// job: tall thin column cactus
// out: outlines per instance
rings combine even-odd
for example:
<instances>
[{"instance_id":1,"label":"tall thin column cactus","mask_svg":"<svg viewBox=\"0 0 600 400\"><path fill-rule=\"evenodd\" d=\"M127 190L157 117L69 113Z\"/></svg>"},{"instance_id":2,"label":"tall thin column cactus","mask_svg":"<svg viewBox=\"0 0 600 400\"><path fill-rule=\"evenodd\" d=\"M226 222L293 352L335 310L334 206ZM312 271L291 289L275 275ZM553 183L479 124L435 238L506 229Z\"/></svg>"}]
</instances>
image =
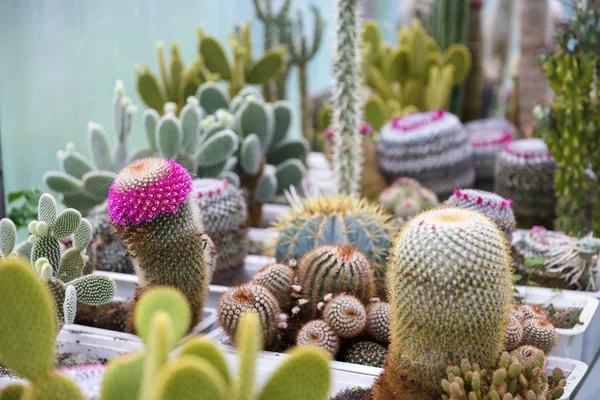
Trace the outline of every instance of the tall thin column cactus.
<instances>
[{"instance_id":1,"label":"tall thin column cactus","mask_svg":"<svg viewBox=\"0 0 600 400\"><path fill-rule=\"evenodd\" d=\"M361 132L360 134L362 109L361 98L360 55L361 25L359 13L359 6L360 0L337 0L337 20L333 70L335 79L335 91L333 99L334 111L333 127L334 131L333 144L333 161L337 190L341 194L358 196L361 173L362 159Z\"/></svg>"}]
</instances>

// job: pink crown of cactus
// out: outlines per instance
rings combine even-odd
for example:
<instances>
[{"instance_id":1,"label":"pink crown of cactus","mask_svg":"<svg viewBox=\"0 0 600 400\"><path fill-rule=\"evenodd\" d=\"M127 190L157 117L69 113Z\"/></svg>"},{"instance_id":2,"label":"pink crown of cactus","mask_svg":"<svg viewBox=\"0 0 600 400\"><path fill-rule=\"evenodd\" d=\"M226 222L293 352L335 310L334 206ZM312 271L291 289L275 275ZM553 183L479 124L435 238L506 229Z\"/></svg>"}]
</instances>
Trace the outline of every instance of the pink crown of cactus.
<instances>
[{"instance_id":1,"label":"pink crown of cactus","mask_svg":"<svg viewBox=\"0 0 600 400\"><path fill-rule=\"evenodd\" d=\"M361 135L367 135L371 133L372 132L372 128L369 124L365 122L361 122L361 126L360 131ZM323 135L325 139L329 139L333 138L335 132L333 126L330 126L325 129Z\"/></svg>"},{"instance_id":2,"label":"pink crown of cactus","mask_svg":"<svg viewBox=\"0 0 600 400\"><path fill-rule=\"evenodd\" d=\"M198 198L202 198L206 197L211 198L214 196L220 196L227 188L230 182L226 179L193 179L193 190L194 196Z\"/></svg>"},{"instance_id":3,"label":"pink crown of cactus","mask_svg":"<svg viewBox=\"0 0 600 400\"><path fill-rule=\"evenodd\" d=\"M511 206L513 202L512 199L502 199L501 201L497 202L490 200L485 200L480 196L477 195L477 190L473 190L463 191L460 189L455 189L454 194L457 198L465 200L471 200L478 204L484 204L489 207L502 209ZM497 196L494 192L493 194Z\"/></svg>"},{"instance_id":4,"label":"pink crown of cactus","mask_svg":"<svg viewBox=\"0 0 600 400\"><path fill-rule=\"evenodd\" d=\"M512 138L509 132L505 131L491 131L483 135L486 138L479 138L475 136L470 136L469 139L471 143L474 148L483 148L508 144L512 142Z\"/></svg>"},{"instance_id":5,"label":"pink crown of cactus","mask_svg":"<svg viewBox=\"0 0 600 400\"><path fill-rule=\"evenodd\" d=\"M394 118L392 122L392 128L399 130L403 132L407 132L413 130L426 126L438 121L442 120L446 114L446 110L436 110L431 112L410 114Z\"/></svg>"},{"instance_id":6,"label":"pink crown of cactus","mask_svg":"<svg viewBox=\"0 0 600 400\"><path fill-rule=\"evenodd\" d=\"M524 143L527 139L524 140L516 141L508 143L504 148L504 152L518 159L523 160L530 160L549 161L553 159L551 152L544 145L542 146L538 143L532 143L531 148L528 148L528 143ZM534 140L533 138L528 140Z\"/></svg>"},{"instance_id":7,"label":"pink crown of cactus","mask_svg":"<svg viewBox=\"0 0 600 400\"><path fill-rule=\"evenodd\" d=\"M188 172L179 164L171 160L156 158L146 158L133 162L125 167L119 174L110 188L108 198L108 211L111 218L114 223L122 226L133 225L152 221L161 214L177 212L180 204L185 203L188 195L192 189L192 179Z\"/></svg>"}]
</instances>

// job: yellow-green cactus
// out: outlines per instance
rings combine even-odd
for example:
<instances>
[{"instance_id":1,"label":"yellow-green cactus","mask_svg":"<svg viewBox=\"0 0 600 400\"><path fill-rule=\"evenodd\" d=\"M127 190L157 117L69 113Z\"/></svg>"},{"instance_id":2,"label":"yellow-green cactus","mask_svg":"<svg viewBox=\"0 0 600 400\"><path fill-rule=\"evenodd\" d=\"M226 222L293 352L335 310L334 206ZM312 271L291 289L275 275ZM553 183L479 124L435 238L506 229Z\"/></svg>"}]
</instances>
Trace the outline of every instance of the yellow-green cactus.
<instances>
[{"instance_id":1,"label":"yellow-green cactus","mask_svg":"<svg viewBox=\"0 0 600 400\"><path fill-rule=\"evenodd\" d=\"M365 106L365 120L377 130L393 117L414 112L448 108L453 87L463 83L471 69L471 56L466 46L462 44L454 44L442 51L435 39L426 33L419 22L415 21L411 27L404 28L398 32L398 47L394 49L382 42L378 24L373 21L367 21L363 27L363 63L362 68L366 83L374 93Z\"/></svg>"}]
</instances>

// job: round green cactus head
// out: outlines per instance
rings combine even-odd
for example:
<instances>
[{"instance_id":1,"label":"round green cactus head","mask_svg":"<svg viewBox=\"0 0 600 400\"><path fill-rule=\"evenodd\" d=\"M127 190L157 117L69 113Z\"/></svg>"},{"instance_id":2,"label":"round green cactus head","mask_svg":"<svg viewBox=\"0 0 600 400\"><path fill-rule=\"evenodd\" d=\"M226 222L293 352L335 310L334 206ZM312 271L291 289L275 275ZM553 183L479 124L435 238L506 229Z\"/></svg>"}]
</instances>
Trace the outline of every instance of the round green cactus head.
<instances>
[{"instance_id":1,"label":"round green cactus head","mask_svg":"<svg viewBox=\"0 0 600 400\"><path fill-rule=\"evenodd\" d=\"M504 344L511 303L512 272L509 249L502 233L489 218L476 211L454 207L442 207L419 214L402 227L389 260L388 283L391 311L391 337L390 355L395 368L407 370L419 377L425 387L437 392L447 365L458 364L462 358L468 358L483 368L493 367Z\"/></svg>"}]
</instances>

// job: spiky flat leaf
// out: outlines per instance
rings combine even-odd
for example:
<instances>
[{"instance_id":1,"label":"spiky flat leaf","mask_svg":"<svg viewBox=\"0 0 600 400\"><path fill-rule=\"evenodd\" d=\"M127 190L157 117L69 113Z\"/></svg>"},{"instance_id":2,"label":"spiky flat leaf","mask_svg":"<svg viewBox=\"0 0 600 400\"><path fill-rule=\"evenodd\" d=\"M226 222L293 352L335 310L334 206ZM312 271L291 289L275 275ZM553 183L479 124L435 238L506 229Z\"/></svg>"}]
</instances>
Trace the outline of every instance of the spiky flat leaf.
<instances>
[{"instance_id":1,"label":"spiky flat leaf","mask_svg":"<svg viewBox=\"0 0 600 400\"><path fill-rule=\"evenodd\" d=\"M209 166L221 163L225 161L237 150L238 144L238 137L232 130L225 130L214 135L207 140L203 142L196 157L196 160L199 166Z\"/></svg>"},{"instance_id":2,"label":"spiky flat leaf","mask_svg":"<svg viewBox=\"0 0 600 400\"><path fill-rule=\"evenodd\" d=\"M72 324L74 323L77 310L77 293L75 287L71 285L67 285L65 292L65 299L63 304L64 324Z\"/></svg>"},{"instance_id":3,"label":"spiky flat leaf","mask_svg":"<svg viewBox=\"0 0 600 400\"><path fill-rule=\"evenodd\" d=\"M57 239L61 239L66 237L74 233L79 226L81 221L81 213L74 209L65 209L58 215L54 229L54 235Z\"/></svg>"},{"instance_id":4,"label":"spiky flat leaf","mask_svg":"<svg viewBox=\"0 0 600 400\"><path fill-rule=\"evenodd\" d=\"M200 53L208 70L213 73L218 73L223 80L231 80L232 74L231 69L223 48L219 42L218 39L213 36L205 36L201 39L200 46Z\"/></svg>"},{"instance_id":5,"label":"spiky flat leaf","mask_svg":"<svg viewBox=\"0 0 600 400\"><path fill-rule=\"evenodd\" d=\"M196 96L198 98L200 106L204 109L207 115L212 115L219 109L227 110L229 107L229 97L226 91L223 90L217 83L208 82L201 85L198 89Z\"/></svg>"},{"instance_id":6,"label":"spiky flat leaf","mask_svg":"<svg viewBox=\"0 0 600 400\"><path fill-rule=\"evenodd\" d=\"M63 204L67 207L75 209L85 214L90 210L96 206L103 203L103 200L99 200L97 197L93 197L83 192L80 193L66 194L63 195Z\"/></svg>"},{"instance_id":7,"label":"spiky flat leaf","mask_svg":"<svg viewBox=\"0 0 600 400\"><path fill-rule=\"evenodd\" d=\"M256 365L256 359L262 347L263 339L259 317L257 313L252 311L246 311L241 315L236 334L235 342L239 357L238 376L233 385L233 397L240 400L251 399L254 397L254 392Z\"/></svg>"},{"instance_id":8,"label":"spiky flat leaf","mask_svg":"<svg viewBox=\"0 0 600 400\"><path fill-rule=\"evenodd\" d=\"M273 133L270 116L266 106L255 99L247 102L237 111L236 116L235 127L238 134L244 138L251 134L256 134L260 140L263 152L267 149L271 142Z\"/></svg>"},{"instance_id":9,"label":"spiky flat leaf","mask_svg":"<svg viewBox=\"0 0 600 400\"><path fill-rule=\"evenodd\" d=\"M273 104L274 126L274 134L273 139L271 144L271 148L275 147L279 143L287 138L292 119L292 110L290 104L286 101L278 101Z\"/></svg>"},{"instance_id":10,"label":"spiky flat leaf","mask_svg":"<svg viewBox=\"0 0 600 400\"><path fill-rule=\"evenodd\" d=\"M264 172L261 176L258 181L255 192L255 200L258 202L263 203L276 194L277 190L277 179L274 173L270 172Z\"/></svg>"},{"instance_id":11,"label":"spiky flat leaf","mask_svg":"<svg viewBox=\"0 0 600 400\"><path fill-rule=\"evenodd\" d=\"M306 172L305 168L301 161L297 159L288 159L277 166L277 169L275 174L277 181L277 194L283 194L285 190L290 188L290 186L298 186L301 182Z\"/></svg>"},{"instance_id":12,"label":"spiky flat leaf","mask_svg":"<svg viewBox=\"0 0 600 400\"><path fill-rule=\"evenodd\" d=\"M26 399L45 400L86 400L76 383L68 377L53 373L36 382L34 385L30 386L30 393L26 394Z\"/></svg>"},{"instance_id":13,"label":"spiky flat leaf","mask_svg":"<svg viewBox=\"0 0 600 400\"><path fill-rule=\"evenodd\" d=\"M40 196L38 203L38 220L46 223L49 228L53 228L56 222L57 214L57 205L56 201L52 195L45 193Z\"/></svg>"},{"instance_id":14,"label":"spiky flat leaf","mask_svg":"<svg viewBox=\"0 0 600 400\"><path fill-rule=\"evenodd\" d=\"M4 387L0 392L0 400L20 400L25 398L25 392L28 388L23 384L11 384Z\"/></svg>"},{"instance_id":15,"label":"spiky flat leaf","mask_svg":"<svg viewBox=\"0 0 600 400\"><path fill-rule=\"evenodd\" d=\"M74 178L79 179L86 173L94 169L93 167L85 157L79 153L74 151L72 152L68 152L64 155L60 161L63 171Z\"/></svg>"},{"instance_id":16,"label":"spiky flat leaf","mask_svg":"<svg viewBox=\"0 0 600 400\"><path fill-rule=\"evenodd\" d=\"M17 254L18 254L29 260L30 258L31 260L32 247L33 249L33 243L27 240L26 240L17 245L17 246L15 250Z\"/></svg>"},{"instance_id":17,"label":"spiky flat leaf","mask_svg":"<svg viewBox=\"0 0 600 400\"><path fill-rule=\"evenodd\" d=\"M226 383L230 382L230 377L227 363L221 351L217 346L214 341L201 337L192 337L182 345L180 356L192 356L203 359L211 364L220 374Z\"/></svg>"},{"instance_id":18,"label":"spiky flat leaf","mask_svg":"<svg viewBox=\"0 0 600 400\"><path fill-rule=\"evenodd\" d=\"M87 193L91 196L103 201L107 199L109 190L117 175L115 173L107 171L90 171L83 176L83 186Z\"/></svg>"},{"instance_id":19,"label":"spiky flat leaf","mask_svg":"<svg viewBox=\"0 0 600 400\"><path fill-rule=\"evenodd\" d=\"M157 111L161 111L166 100L162 93L157 80L152 72L151 73L146 65L140 70L136 71L137 83L137 89L141 99L147 106Z\"/></svg>"},{"instance_id":20,"label":"spiky flat leaf","mask_svg":"<svg viewBox=\"0 0 600 400\"><path fill-rule=\"evenodd\" d=\"M140 351L128 354L115 358L109 362L108 367L104 374L101 393L100 400L140 399L140 389L143 371L144 361L144 352Z\"/></svg>"},{"instance_id":21,"label":"spiky flat leaf","mask_svg":"<svg viewBox=\"0 0 600 400\"><path fill-rule=\"evenodd\" d=\"M175 161L183 166L190 174L194 173L195 162L192 154L182 153L175 158Z\"/></svg>"},{"instance_id":22,"label":"spiky flat leaf","mask_svg":"<svg viewBox=\"0 0 600 400\"><path fill-rule=\"evenodd\" d=\"M453 85L457 85L463 82L467 77L471 69L471 55L467 47L463 44L453 44L444 52L443 59L443 65L451 65L454 67L453 80Z\"/></svg>"},{"instance_id":23,"label":"spiky flat leaf","mask_svg":"<svg viewBox=\"0 0 600 400\"><path fill-rule=\"evenodd\" d=\"M74 246L81 251L85 250L89 244L91 240L92 236L92 227L90 222L87 219L83 218L82 219L79 226L74 234Z\"/></svg>"},{"instance_id":24,"label":"spiky flat leaf","mask_svg":"<svg viewBox=\"0 0 600 400\"><path fill-rule=\"evenodd\" d=\"M283 66L284 60L281 50L278 49L274 50L268 50L261 59L256 62L247 74L246 78L247 84L256 84L261 85L266 83L278 76Z\"/></svg>"},{"instance_id":25,"label":"spiky flat leaf","mask_svg":"<svg viewBox=\"0 0 600 400\"><path fill-rule=\"evenodd\" d=\"M58 269L57 278L63 282L68 283L82 275L83 270L85 263L83 256L80 250L76 248L71 248L64 252L61 258L60 264Z\"/></svg>"},{"instance_id":26,"label":"spiky flat leaf","mask_svg":"<svg viewBox=\"0 0 600 400\"><path fill-rule=\"evenodd\" d=\"M180 121L175 117L171 115L166 115L159 121L157 129L157 142L160 153L163 158L174 159L180 151L183 138L183 134Z\"/></svg>"},{"instance_id":27,"label":"spiky flat leaf","mask_svg":"<svg viewBox=\"0 0 600 400\"><path fill-rule=\"evenodd\" d=\"M31 258L30 260L33 265L40 258L47 258L53 269L53 274L57 273L60 263L60 246L59 242L55 237L51 236L46 236L44 237L37 237L35 241L32 246L31 253Z\"/></svg>"},{"instance_id":28,"label":"spiky flat leaf","mask_svg":"<svg viewBox=\"0 0 600 400\"><path fill-rule=\"evenodd\" d=\"M138 335L146 342L150 331L153 314L159 311L165 311L173 323L172 327L175 341L179 340L188 331L191 319L191 313L189 303L182 293L172 288L158 288L147 292L141 297L137 303L135 313L135 328Z\"/></svg>"},{"instance_id":29,"label":"spiky flat leaf","mask_svg":"<svg viewBox=\"0 0 600 400\"><path fill-rule=\"evenodd\" d=\"M157 137L156 129L160 117L158 112L154 109L150 108L145 111L142 116L143 125L150 148L153 152L157 151L156 137Z\"/></svg>"},{"instance_id":30,"label":"spiky flat leaf","mask_svg":"<svg viewBox=\"0 0 600 400\"><path fill-rule=\"evenodd\" d=\"M238 188L239 188L241 183L238 175L231 171L222 171L218 176L218 178L225 179L231 184Z\"/></svg>"},{"instance_id":31,"label":"spiky flat leaf","mask_svg":"<svg viewBox=\"0 0 600 400\"><path fill-rule=\"evenodd\" d=\"M281 142L276 146L271 148L267 157L267 163L277 165L289 159L296 158L301 158L307 151L309 145L303 137L299 139L287 139Z\"/></svg>"},{"instance_id":32,"label":"spiky flat leaf","mask_svg":"<svg viewBox=\"0 0 600 400\"><path fill-rule=\"evenodd\" d=\"M44 174L43 179L45 183L50 189L63 194L80 193L84 191L82 182L79 180L63 172L53 171L49 171Z\"/></svg>"},{"instance_id":33,"label":"spiky flat leaf","mask_svg":"<svg viewBox=\"0 0 600 400\"><path fill-rule=\"evenodd\" d=\"M113 171L113 163L107 134L99 124L91 123L88 126L88 144L90 151L92 160L96 168L100 170Z\"/></svg>"},{"instance_id":34,"label":"spiky flat leaf","mask_svg":"<svg viewBox=\"0 0 600 400\"><path fill-rule=\"evenodd\" d=\"M256 175L259 171L262 160L262 155L260 139L256 134L251 134L244 138L241 145L239 162L242 169L247 175Z\"/></svg>"},{"instance_id":35,"label":"spiky flat leaf","mask_svg":"<svg viewBox=\"0 0 600 400\"><path fill-rule=\"evenodd\" d=\"M0 252L4 255L8 255L13 251L16 242L17 230L15 225L10 219L4 218L0 220Z\"/></svg>"},{"instance_id":36,"label":"spiky flat leaf","mask_svg":"<svg viewBox=\"0 0 600 400\"><path fill-rule=\"evenodd\" d=\"M198 143L200 132L200 122L203 117L203 111L197 104L187 103L180 113L180 117L183 133L182 150L188 153L194 153Z\"/></svg>"},{"instance_id":37,"label":"spiky flat leaf","mask_svg":"<svg viewBox=\"0 0 600 400\"><path fill-rule=\"evenodd\" d=\"M182 356L175 363L166 366L157 379L155 390L155 398L158 400L169 400L173 399L186 400L225 400L227 397L227 386L225 381L217 370L210 363L203 359L190 356Z\"/></svg>"},{"instance_id":38,"label":"spiky flat leaf","mask_svg":"<svg viewBox=\"0 0 600 400\"><path fill-rule=\"evenodd\" d=\"M112 300L116 292L116 283L110 278L103 275L85 275L69 282L69 285L74 286L77 292L77 297L78 301L85 304L94 305L106 304Z\"/></svg>"}]
</instances>

